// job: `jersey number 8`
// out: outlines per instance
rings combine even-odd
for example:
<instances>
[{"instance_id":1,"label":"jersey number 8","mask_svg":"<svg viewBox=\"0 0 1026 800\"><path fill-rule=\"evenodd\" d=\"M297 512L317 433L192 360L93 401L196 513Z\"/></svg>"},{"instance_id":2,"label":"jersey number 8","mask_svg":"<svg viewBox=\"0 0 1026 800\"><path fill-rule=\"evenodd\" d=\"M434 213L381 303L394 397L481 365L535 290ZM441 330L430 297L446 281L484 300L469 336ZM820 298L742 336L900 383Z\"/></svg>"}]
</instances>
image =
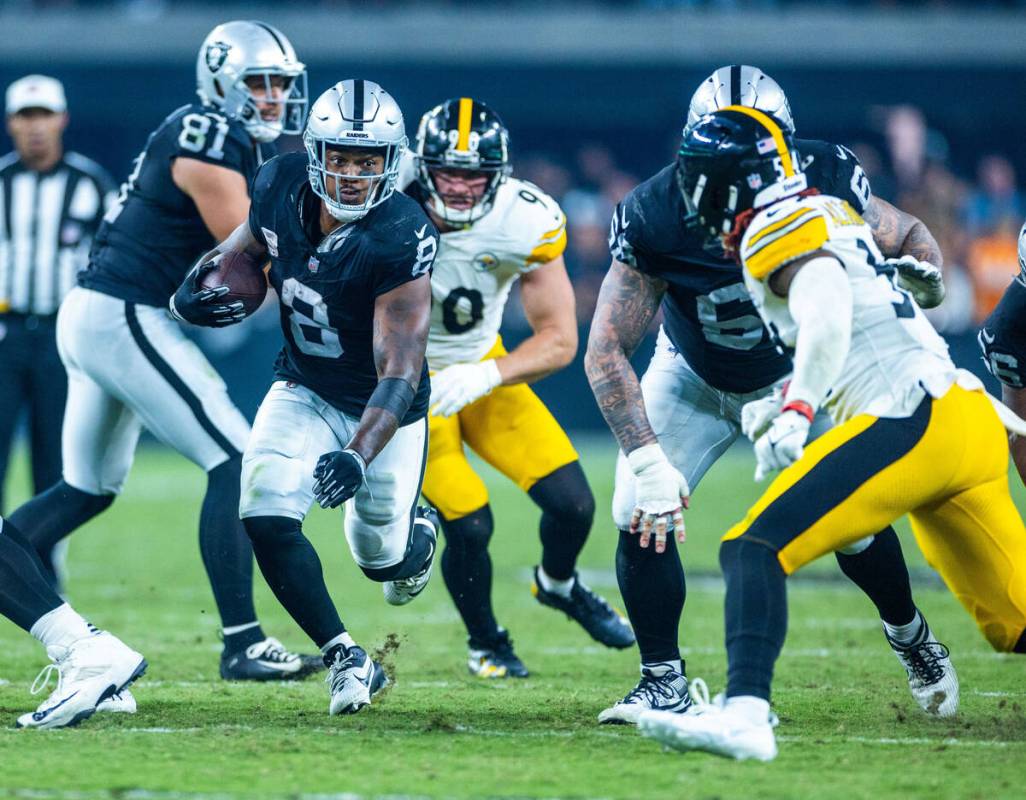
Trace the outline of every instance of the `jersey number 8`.
<instances>
[{"instance_id":1,"label":"jersey number 8","mask_svg":"<svg viewBox=\"0 0 1026 800\"><path fill-rule=\"evenodd\" d=\"M294 278L287 278L282 285L281 300L290 310L290 326L294 341L299 350L308 355L329 358L340 357L343 352L337 330L329 325L327 306L321 295L312 288L301 283Z\"/></svg>"}]
</instances>

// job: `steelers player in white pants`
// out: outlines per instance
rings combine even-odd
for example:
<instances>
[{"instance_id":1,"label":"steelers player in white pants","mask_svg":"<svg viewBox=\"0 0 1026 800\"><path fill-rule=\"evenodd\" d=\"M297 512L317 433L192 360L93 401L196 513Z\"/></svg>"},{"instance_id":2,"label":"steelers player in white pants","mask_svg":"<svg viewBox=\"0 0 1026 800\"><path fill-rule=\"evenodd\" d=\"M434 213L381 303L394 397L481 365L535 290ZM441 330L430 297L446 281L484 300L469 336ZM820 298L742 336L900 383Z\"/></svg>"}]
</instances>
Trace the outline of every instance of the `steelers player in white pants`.
<instances>
[{"instance_id":1,"label":"steelers player in white pants","mask_svg":"<svg viewBox=\"0 0 1026 800\"><path fill-rule=\"evenodd\" d=\"M360 419L346 414L304 386L286 381L276 381L261 404L243 460L241 517L285 517L302 522L314 501L314 470L322 454L342 449L355 433ZM383 450L366 467L364 483L344 505L344 531L355 562L366 571L383 570L401 563L404 559L423 478L427 444L427 421L423 418L399 428Z\"/></svg>"}]
</instances>

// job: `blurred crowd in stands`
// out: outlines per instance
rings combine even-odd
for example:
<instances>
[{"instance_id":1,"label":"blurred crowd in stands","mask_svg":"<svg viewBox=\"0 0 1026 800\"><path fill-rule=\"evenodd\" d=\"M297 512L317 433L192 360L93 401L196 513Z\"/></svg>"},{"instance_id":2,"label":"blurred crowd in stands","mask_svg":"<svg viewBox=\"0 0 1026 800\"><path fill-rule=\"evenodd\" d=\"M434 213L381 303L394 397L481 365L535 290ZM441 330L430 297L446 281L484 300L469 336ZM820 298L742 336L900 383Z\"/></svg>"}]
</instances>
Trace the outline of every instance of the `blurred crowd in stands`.
<instances>
[{"instance_id":1,"label":"blurred crowd in stands","mask_svg":"<svg viewBox=\"0 0 1026 800\"><path fill-rule=\"evenodd\" d=\"M947 142L942 134L930 128L921 112L912 106L902 106L876 110L870 124L879 133L870 140L844 142L856 153L869 177L873 193L921 219L938 240L945 257L944 268L948 292L944 304L930 314L935 325L945 334L956 336L977 327L995 305L1017 270L1017 236L1026 214L1026 198L1020 188L1012 162L1002 153L982 153L973 175L958 175L949 167ZM566 260L577 291L579 317L584 324L591 317L597 292L610 261L606 241L614 205L638 182L649 176L632 174L619 164L612 151L599 144L584 144L570 160L542 152L524 153L516 158L516 174L537 184L560 201L568 218L569 244Z\"/></svg>"}]
</instances>

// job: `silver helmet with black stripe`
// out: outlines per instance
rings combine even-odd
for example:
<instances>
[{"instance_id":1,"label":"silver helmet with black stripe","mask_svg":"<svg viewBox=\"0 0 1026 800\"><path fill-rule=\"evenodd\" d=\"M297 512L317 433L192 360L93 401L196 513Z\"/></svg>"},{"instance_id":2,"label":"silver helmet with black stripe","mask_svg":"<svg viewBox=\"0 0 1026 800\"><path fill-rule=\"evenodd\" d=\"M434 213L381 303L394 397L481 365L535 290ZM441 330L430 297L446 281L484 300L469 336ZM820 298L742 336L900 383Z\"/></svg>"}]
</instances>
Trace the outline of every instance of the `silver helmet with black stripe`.
<instances>
[{"instance_id":1,"label":"silver helmet with black stripe","mask_svg":"<svg viewBox=\"0 0 1026 800\"><path fill-rule=\"evenodd\" d=\"M779 84L759 68L747 65L731 65L719 68L700 84L691 99L685 131L689 130L696 122L704 116L731 105L739 105L757 109L775 117L789 133L794 134L795 130L793 117L787 98Z\"/></svg>"},{"instance_id":2,"label":"silver helmet with black stripe","mask_svg":"<svg viewBox=\"0 0 1026 800\"><path fill-rule=\"evenodd\" d=\"M204 40L197 58L197 92L202 102L218 109L227 117L241 121L254 141L271 142L283 134L300 134L303 129L308 99L305 65L299 61L289 40L276 28L260 21L230 21L215 27Z\"/></svg>"},{"instance_id":3,"label":"silver helmet with black stripe","mask_svg":"<svg viewBox=\"0 0 1026 800\"><path fill-rule=\"evenodd\" d=\"M339 82L322 94L312 106L303 139L308 154L310 183L313 190L325 203L330 215L344 222L355 221L389 198L396 189L402 155L407 145L403 115L396 101L377 83L361 79L351 79ZM329 151L346 148L362 151L378 151L383 158L383 167L379 173L344 174L328 168ZM352 182L369 182L361 203L346 202L345 193L352 193ZM334 189L329 192L329 180ZM350 188L344 189L348 181Z\"/></svg>"}]
</instances>

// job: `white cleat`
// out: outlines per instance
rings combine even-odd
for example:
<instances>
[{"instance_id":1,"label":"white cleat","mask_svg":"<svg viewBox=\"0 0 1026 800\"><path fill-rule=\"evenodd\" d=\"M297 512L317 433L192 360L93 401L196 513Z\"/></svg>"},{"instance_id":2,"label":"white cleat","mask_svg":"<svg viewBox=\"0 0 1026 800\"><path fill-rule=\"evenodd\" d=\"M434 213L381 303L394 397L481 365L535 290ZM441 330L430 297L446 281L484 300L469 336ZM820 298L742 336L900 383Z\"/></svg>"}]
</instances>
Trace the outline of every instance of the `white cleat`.
<instances>
[{"instance_id":1,"label":"white cleat","mask_svg":"<svg viewBox=\"0 0 1026 800\"><path fill-rule=\"evenodd\" d=\"M18 718L16 726L20 728L57 728L75 725L91 716L102 701L124 689L146 671L147 663L142 655L128 647L110 633L101 632L75 641L68 647L51 646L46 650L53 663L43 669L33 684L32 693L37 694L45 688L53 672L57 673L57 687L35 712L25 714Z\"/></svg>"},{"instance_id":2,"label":"white cleat","mask_svg":"<svg viewBox=\"0 0 1026 800\"><path fill-rule=\"evenodd\" d=\"M96 708L97 713L118 713L133 714L137 712L137 703L131 691L126 688L121 691L114 694L99 703Z\"/></svg>"},{"instance_id":3,"label":"white cleat","mask_svg":"<svg viewBox=\"0 0 1026 800\"><path fill-rule=\"evenodd\" d=\"M693 692L697 692L708 701L708 691L702 678L696 678L690 685L688 680L684 675L669 668L653 669L642 667L642 677L638 684L622 699L598 714L598 721L603 724L636 724L640 714L650 710L658 710L679 715L684 713L693 707Z\"/></svg>"},{"instance_id":4,"label":"white cleat","mask_svg":"<svg viewBox=\"0 0 1026 800\"><path fill-rule=\"evenodd\" d=\"M637 724L641 734L677 751L700 751L738 760L771 761L777 756L777 748L773 729L775 717L771 715L763 722L753 722L747 717L726 705L712 704L700 707L689 713L681 714L663 711L646 711L640 714Z\"/></svg>"},{"instance_id":5,"label":"white cleat","mask_svg":"<svg viewBox=\"0 0 1026 800\"><path fill-rule=\"evenodd\" d=\"M433 509L421 506L417 510L416 524L425 526L431 536L431 550L422 569L414 575L408 578L389 581L385 581L382 585L384 597L389 604L399 606L407 604L417 597L427 586L431 576L437 541L437 516Z\"/></svg>"},{"instance_id":6,"label":"white cleat","mask_svg":"<svg viewBox=\"0 0 1026 800\"><path fill-rule=\"evenodd\" d=\"M365 706L370 705L372 697L390 683L381 665L373 660L361 647L355 645L347 649L340 647L335 652L326 680L329 686L330 695L329 714L334 715L355 713Z\"/></svg>"},{"instance_id":7,"label":"white cleat","mask_svg":"<svg viewBox=\"0 0 1026 800\"><path fill-rule=\"evenodd\" d=\"M958 710L960 693L958 677L950 658L948 648L936 640L924 619L925 635L917 645L905 646L897 643L884 633L895 655L907 672L910 692L921 708L930 716L945 717L954 716Z\"/></svg>"}]
</instances>

